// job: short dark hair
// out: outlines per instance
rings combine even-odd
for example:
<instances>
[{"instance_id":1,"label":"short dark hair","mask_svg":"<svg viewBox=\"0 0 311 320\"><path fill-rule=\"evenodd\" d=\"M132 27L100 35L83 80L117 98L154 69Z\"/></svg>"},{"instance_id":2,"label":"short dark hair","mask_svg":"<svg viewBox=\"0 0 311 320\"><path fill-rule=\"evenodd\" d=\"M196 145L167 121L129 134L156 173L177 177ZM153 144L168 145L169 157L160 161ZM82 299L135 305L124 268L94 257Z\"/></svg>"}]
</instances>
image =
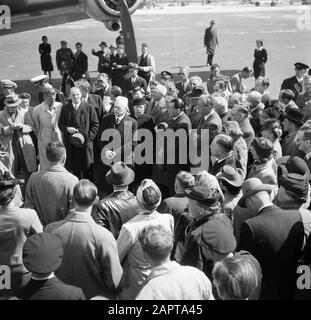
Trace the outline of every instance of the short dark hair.
<instances>
[{"instance_id":1,"label":"short dark hair","mask_svg":"<svg viewBox=\"0 0 311 320\"><path fill-rule=\"evenodd\" d=\"M82 43L80 42L78 42L74 45L77 46L81 46L82 48Z\"/></svg>"},{"instance_id":2,"label":"short dark hair","mask_svg":"<svg viewBox=\"0 0 311 320\"><path fill-rule=\"evenodd\" d=\"M171 252L173 248L174 241L174 237L173 233L162 225L150 225L143 229L141 233L139 238L143 251L147 253L150 258L155 261L162 260L170 256Z\"/></svg>"},{"instance_id":3,"label":"short dark hair","mask_svg":"<svg viewBox=\"0 0 311 320\"><path fill-rule=\"evenodd\" d=\"M42 42L45 38L47 40L48 39L47 36L43 35L45 36L42 36Z\"/></svg>"},{"instance_id":4,"label":"short dark hair","mask_svg":"<svg viewBox=\"0 0 311 320\"><path fill-rule=\"evenodd\" d=\"M54 142L48 143L46 150L46 152L47 160L52 163L56 163L62 161L66 155L66 149L63 143L59 141L58 142Z\"/></svg>"},{"instance_id":5,"label":"short dark hair","mask_svg":"<svg viewBox=\"0 0 311 320\"><path fill-rule=\"evenodd\" d=\"M75 203L81 206L86 207L90 207L93 203L96 198L97 194L98 191L96 186L90 181L86 179L81 179L78 183L74 188L73 193L73 199Z\"/></svg>"},{"instance_id":6,"label":"short dark hair","mask_svg":"<svg viewBox=\"0 0 311 320\"><path fill-rule=\"evenodd\" d=\"M160 194L152 187L150 186L146 188L142 191L142 197L145 204L152 207L153 206L161 199L161 194Z\"/></svg>"}]
</instances>

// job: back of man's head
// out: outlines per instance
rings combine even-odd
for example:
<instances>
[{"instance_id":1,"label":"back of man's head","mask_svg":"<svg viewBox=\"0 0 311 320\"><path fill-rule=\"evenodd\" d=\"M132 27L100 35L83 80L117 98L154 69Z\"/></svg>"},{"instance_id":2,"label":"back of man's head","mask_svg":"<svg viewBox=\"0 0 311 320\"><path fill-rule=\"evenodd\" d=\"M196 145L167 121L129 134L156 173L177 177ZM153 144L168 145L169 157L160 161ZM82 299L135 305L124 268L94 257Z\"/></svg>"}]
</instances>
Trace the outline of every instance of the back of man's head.
<instances>
[{"instance_id":1,"label":"back of man's head","mask_svg":"<svg viewBox=\"0 0 311 320\"><path fill-rule=\"evenodd\" d=\"M173 249L174 239L173 233L162 225L151 225L143 229L139 239L143 250L153 261L160 261L166 259L170 256L172 249Z\"/></svg>"},{"instance_id":2,"label":"back of man's head","mask_svg":"<svg viewBox=\"0 0 311 320\"><path fill-rule=\"evenodd\" d=\"M81 179L78 183L74 188L73 193L73 199L75 204L81 207L85 207L86 208L92 206L97 196L97 188L93 183L86 179Z\"/></svg>"},{"instance_id":3,"label":"back of man's head","mask_svg":"<svg viewBox=\"0 0 311 320\"><path fill-rule=\"evenodd\" d=\"M47 160L51 163L63 163L66 158L66 151L65 147L62 142L52 142L47 145L46 152Z\"/></svg>"}]
</instances>

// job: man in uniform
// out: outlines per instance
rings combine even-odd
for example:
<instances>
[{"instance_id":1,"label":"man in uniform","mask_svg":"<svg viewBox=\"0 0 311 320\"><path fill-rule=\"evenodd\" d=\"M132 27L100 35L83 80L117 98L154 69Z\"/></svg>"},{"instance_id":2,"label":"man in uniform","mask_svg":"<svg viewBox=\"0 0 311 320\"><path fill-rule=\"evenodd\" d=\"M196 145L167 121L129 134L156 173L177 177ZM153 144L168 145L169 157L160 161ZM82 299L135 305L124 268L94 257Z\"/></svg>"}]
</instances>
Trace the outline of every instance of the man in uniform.
<instances>
[{"instance_id":1,"label":"man in uniform","mask_svg":"<svg viewBox=\"0 0 311 320\"><path fill-rule=\"evenodd\" d=\"M67 47L67 41L63 40L61 42L61 48L56 51L56 57L57 67L62 77L62 81L61 90L64 94L66 97L66 83L68 76L70 76L72 72L74 60L74 55L71 49Z\"/></svg>"},{"instance_id":2,"label":"man in uniform","mask_svg":"<svg viewBox=\"0 0 311 320\"><path fill-rule=\"evenodd\" d=\"M298 62L299 63L295 63L295 76L289 78L284 80L281 87L281 90L285 89L289 89L292 90L295 96L294 100L295 102L298 95L302 90L303 84L303 77L309 67L308 65Z\"/></svg>"}]
</instances>

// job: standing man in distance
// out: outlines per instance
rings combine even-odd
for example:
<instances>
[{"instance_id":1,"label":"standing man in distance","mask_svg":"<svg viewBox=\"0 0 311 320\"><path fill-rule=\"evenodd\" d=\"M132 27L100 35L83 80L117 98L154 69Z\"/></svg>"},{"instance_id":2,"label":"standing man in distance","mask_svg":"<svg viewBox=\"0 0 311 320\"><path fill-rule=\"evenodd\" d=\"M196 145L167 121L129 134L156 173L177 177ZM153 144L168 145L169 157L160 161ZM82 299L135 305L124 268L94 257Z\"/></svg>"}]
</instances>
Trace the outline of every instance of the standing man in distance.
<instances>
[{"instance_id":1,"label":"standing man in distance","mask_svg":"<svg viewBox=\"0 0 311 320\"><path fill-rule=\"evenodd\" d=\"M67 47L67 41L63 40L61 42L61 48L56 51L56 59L57 67L59 71L62 78L61 90L64 94L66 97L66 82L69 75L71 75L73 67L74 59L74 55L71 49Z\"/></svg>"},{"instance_id":2,"label":"standing man in distance","mask_svg":"<svg viewBox=\"0 0 311 320\"><path fill-rule=\"evenodd\" d=\"M138 75L146 80L148 86L150 80L154 80L155 76L155 66L156 66L154 57L153 56L149 54L149 49L147 43L143 42L145 43L142 43L142 53L139 57L138 63L139 67L139 70Z\"/></svg>"},{"instance_id":3,"label":"standing man in distance","mask_svg":"<svg viewBox=\"0 0 311 320\"><path fill-rule=\"evenodd\" d=\"M207 65L208 65L212 66L213 58L213 57L215 53L216 46L219 45L218 42L218 38L217 31L215 27L215 21L213 20L211 20L210 25L210 27L205 30L204 43L204 47L206 47L206 52L208 56L207 59Z\"/></svg>"},{"instance_id":4,"label":"standing man in distance","mask_svg":"<svg viewBox=\"0 0 311 320\"><path fill-rule=\"evenodd\" d=\"M77 81L85 77L87 77L86 76L88 69L88 57L82 50L82 44L79 42L77 42L76 45L76 52L74 56L73 78L76 82Z\"/></svg>"}]
</instances>

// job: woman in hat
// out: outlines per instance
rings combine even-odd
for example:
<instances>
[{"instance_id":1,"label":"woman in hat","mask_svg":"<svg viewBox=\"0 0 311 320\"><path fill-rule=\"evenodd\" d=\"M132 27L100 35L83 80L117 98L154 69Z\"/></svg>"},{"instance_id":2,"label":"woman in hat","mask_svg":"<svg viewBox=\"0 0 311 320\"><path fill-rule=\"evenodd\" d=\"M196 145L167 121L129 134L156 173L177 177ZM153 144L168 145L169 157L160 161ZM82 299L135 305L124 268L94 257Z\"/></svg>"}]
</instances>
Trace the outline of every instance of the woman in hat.
<instances>
[{"instance_id":1,"label":"woman in hat","mask_svg":"<svg viewBox=\"0 0 311 320\"><path fill-rule=\"evenodd\" d=\"M151 270L151 266L144 257L139 237L142 230L149 225L161 225L167 230L172 232L174 229L174 224L173 217L168 214L161 214L156 211L161 202L162 198L160 190L156 184L151 179L144 179L141 183L137 191L136 196L137 201L141 210L140 214L136 216L123 225L117 241L120 261L123 267L124 277L124 285L119 297L122 299L134 299L138 293L142 284L149 274Z\"/></svg>"},{"instance_id":2,"label":"woman in hat","mask_svg":"<svg viewBox=\"0 0 311 320\"><path fill-rule=\"evenodd\" d=\"M37 166L36 153L33 141L30 134L33 130L31 118L26 110L18 107L22 100L15 94L6 97L4 110L0 112L0 138L2 146L6 149L7 155L4 160L4 163L13 174L16 177L22 170L25 177L25 185L26 185L31 173L37 170Z\"/></svg>"},{"instance_id":3,"label":"woman in hat","mask_svg":"<svg viewBox=\"0 0 311 320\"><path fill-rule=\"evenodd\" d=\"M39 46L39 48L40 58L42 71L43 71L45 75L48 73L50 82L51 84L51 73L54 69L53 70L53 65L51 55L51 46L48 42L48 38L46 36L42 36L42 42Z\"/></svg>"},{"instance_id":4,"label":"woman in hat","mask_svg":"<svg viewBox=\"0 0 311 320\"><path fill-rule=\"evenodd\" d=\"M37 136L39 154L40 170L46 170L50 165L46 155L46 149L47 145L51 142L62 141L61 133L58 125L58 121L60 114L62 106L61 102L56 102L56 91L51 85L47 85L43 91L44 95L44 101L39 105L34 108L33 115L33 122L34 130Z\"/></svg>"},{"instance_id":5,"label":"woman in hat","mask_svg":"<svg viewBox=\"0 0 311 320\"><path fill-rule=\"evenodd\" d=\"M281 157L282 157L282 149L280 143L280 139L282 135L282 131L281 126L278 120L276 119L268 119L264 121L262 125L262 129L261 133L262 137L266 138L272 142L273 148L273 158L276 160Z\"/></svg>"},{"instance_id":6,"label":"woman in hat","mask_svg":"<svg viewBox=\"0 0 311 320\"><path fill-rule=\"evenodd\" d=\"M11 288L14 290L20 287L28 279L29 274L22 261L22 248L27 236L29 236L34 233L42 232L43 228L35 211L31 209L18 208L14 200L17 192L17 187L20 182L19 180L11 178L9 172L6 172L0 175L0 223L1 227L0 232L0 265L5 265L10 267L11 271ZM10 292L5 290L0 290L0 297L4 295L10 294Z\"/></svg>"},{"instance_id":7,"label":"woman in hat","mask_svg":"<svg viewBox=\"0 0 311 320\"><path fill-rule=\"evenodd\" d=\"M193 266L201 270L210 278L211 273L214 262L222 259L232 254L236 247L236 241L233 232L232 224L228 217L221 212L219 203L221 194L216 185L211 184L211 180L209 176L203 173L197 176L194 187L185 191L188 198L188 206L190 214L194 220L187 226L185 232L185 239L184 254L182 255L181 264Z\"/></svg>"}]
</instances>

